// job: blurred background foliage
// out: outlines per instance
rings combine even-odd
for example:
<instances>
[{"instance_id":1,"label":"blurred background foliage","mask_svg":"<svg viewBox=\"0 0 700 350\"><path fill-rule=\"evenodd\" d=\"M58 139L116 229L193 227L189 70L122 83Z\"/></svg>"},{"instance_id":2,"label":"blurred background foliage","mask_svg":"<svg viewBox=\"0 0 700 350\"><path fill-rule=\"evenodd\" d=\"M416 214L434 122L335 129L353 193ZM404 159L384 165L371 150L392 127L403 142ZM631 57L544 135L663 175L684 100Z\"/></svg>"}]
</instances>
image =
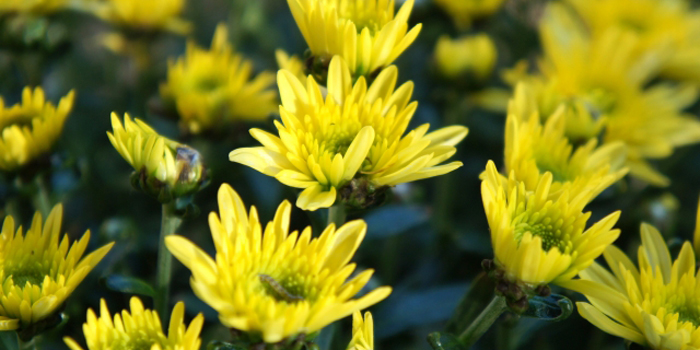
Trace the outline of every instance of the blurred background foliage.
<instances>
[{"instance_id":1,"label":"blurred background foliage","mask_svg":"<svg viewBox=\"0 0 700 350\"><path fill-rule=\"evenodd\" d=\"M127 306L130 295L107 289L105 277L114 273L151 281L155 272L160 210L158 203L133 189L128 181L132 170L108 142L109 114L113 111L143 118L161 133L199 149L212 173L212 183L195 197L202 214L186 219L179 232L211 253L213 249L206 215L216 209L216 192L222 182L230 183L241 195L246 204L258 206L263 221L270 220L281 199L296 201L295 191L247 167L229 162L227 154L236 147L255 144L247 131L252 124L239 124L223 131L192 136L181 133L176 121L158 112L158 87L165 79L168 60L183 54L187 38L163 32L141 39L148 52L147 62L127 51L119 54L104 46L105 36L115 28L87 14L68 11L34 25L48 27L37 48L21 49L10 42L12 19L2 18L0 61L0 93L8 105L19 101L24 85L41 85L54 103L72 89L77 90L77 102L52 156L50 177L51 201L65 203L64 230L74 237L89 229L95 233L90 250L112 240L118 244L70 298L65 311L68 320L42 337L40 349L66 349L60 338L66 335L83 342L81 327L88 307L97 308L100 298L107 298L112 313ZM455 157L465 165L449 175L397 187L388 203L372 211L351 213L350 218L365 218L370 230L355 259L360 267L377 269L370 286L393 285L393 295L373 308L377 349L430 349L425 335L442 328L472 280L481 271L480 260L492 257L489 234L481 202L478 176L489 159L502 162L504 115L478 108L468 96L485 87L505 87L497 73L521 59L533 60L540 51L535 24L546 0L508 0L495 15L475 22L469 30L455 27L450 17L430 0L418 0L410 24L423 23L423 29L415 43L397 60L401 81L413 80L419 106L411 127L429 122L433 128L454 123L469 126L470 132ZM691 239L700 185L700 144L678 150L673 156L655 165L672 179L672 186L658 189L628 177L608 190L589 206L595 221L617 209L623 210L618 226L623 231L617 245L635 257L640 221L658 226L670 242ZM276 71L275 49L302 55L306 47L284 0L189 0L183 17L193 23L192 40L207 48L217 23L226 22L234 48L253 61L256 71ZM575 314L566 322L545 325L545 321L529 320L502 322L477 344L478 348L521 349L622 349L622 341L601 332ZM436 77L432 54L439 36L447 34L453 37L465 33L488 33L499 51L495 73L482 83L474 80L447 82ZM216 313L194 296L189 286L189 272L176 261L171 301L185 300L189 317L203 311L207 321L202 336L205 345L212 339L228 340L228 330L219 324ZM17 186L18 180L5 175L0 184L0 208L16 210L26 226L33 212L30 186ZM291 225L298 229L312 224L318 234L325 223L325 211L307 212L295 208ZM350 338L350 319L338 323L333 349L342 349ZM272 131L272 118L255 126ZM509 326L512 337L498 337ZM700 105L694 105L690 112L700 115Z\"/></svg>"}]
</instances>

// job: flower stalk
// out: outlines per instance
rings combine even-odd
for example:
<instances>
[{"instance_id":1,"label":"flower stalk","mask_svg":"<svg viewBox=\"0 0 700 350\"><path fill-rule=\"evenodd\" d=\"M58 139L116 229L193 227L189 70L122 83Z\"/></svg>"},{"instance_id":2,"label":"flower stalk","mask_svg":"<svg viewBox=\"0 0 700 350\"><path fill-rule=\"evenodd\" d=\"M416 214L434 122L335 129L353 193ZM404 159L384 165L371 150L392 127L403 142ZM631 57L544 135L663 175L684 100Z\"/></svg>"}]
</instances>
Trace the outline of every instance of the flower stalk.
<instances>
[{"instance_id":1,"label":"flower stalk","mask_svg":"<svg viewBox=\"0 0 700 350\"><path fill-rule=\"evenodd\" d=\"M51 211L52 207L52 203L50 197L50 192L45 181L44 180L41 175L38 175L35 180L36 184L36 190L34 200L35 209L39 210L44 218L48 217L48 216Z\"/></svg>"},{"instance_id":2,"label":"flower stalk","mask_svg":"<svg viewBox=\"0 0 700 350\"><path fill-rule=\"evenodd\" d=\"M479 315L459 336L460 342L467 348L469 348L477 342L480 338L508 308L506 302L505 297L497 295L495 295L491 301Z\"/></svg>"},{"instance_id":3,"label":"flower stalk","mask_svg":"<svg viewBox=\"0 0 700 350\"><path fill-rule=\"evenodd\" d=\"M335 223L337 228L345 223L347 215L345 205L343 204L336 204L328 209L328 225Z\"/></svg>"},{"instance_id":4,"label":"flower stalk","mask_svg":"<svg viewBox=\"0 0 700 350\"><path fill-rule=\"evenodd\" d=\"M174 234L181 224L182 220L175 212L175 201L162 205L162 217L157 264L156 287L156 297L155 302L156 310L165 323L168 321L166 320L169 301L169 290L172 274L172 255L165 245L165 238L170 235Z\"/></svg>"}]
</instances>

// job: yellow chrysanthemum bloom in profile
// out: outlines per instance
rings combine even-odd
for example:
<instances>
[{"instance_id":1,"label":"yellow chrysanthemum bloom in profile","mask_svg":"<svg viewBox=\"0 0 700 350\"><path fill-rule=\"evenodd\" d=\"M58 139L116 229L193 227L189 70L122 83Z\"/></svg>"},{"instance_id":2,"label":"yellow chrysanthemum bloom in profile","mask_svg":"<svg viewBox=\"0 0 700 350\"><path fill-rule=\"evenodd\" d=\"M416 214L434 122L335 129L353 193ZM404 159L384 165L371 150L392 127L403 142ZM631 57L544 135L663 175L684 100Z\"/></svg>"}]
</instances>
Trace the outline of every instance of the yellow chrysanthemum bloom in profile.
<instances>
[{"instance_id":1,"label":"yellow chrysanthemum bloom in profile","mask_svg":"<svg viewBox=\"0 0 700 350\"><path fill-rule=\"evenodd\" d=\"M700 82L700 11L691 8L691 4L686 1L648 0L569 0L568 2L574 7L592 33L594 37L601 36L612 27L621 28L634 33L639 39L636 48L637 54L641 55L645 52L652 50L666 50L668 56L662 67L662 74L683 80L690 79Z\"/></svg>"},{"instance_id":2,"label":"yellow chrysanthemum bloom in profile","mask_svg":"<svg viewBox=\"0 0 700 350\"><path fill-rule=\"evenodd\" d=\"M288 71L295 75L299 80L303 81L306 77L304 70L304 62L300 58L295 55L290 55L283 50L279 49L275 53L276 57L276 61L279 67L279 69Z\"/></svg>"},{"instance_id":3,"label":"yellow chrysanthemum bloom in profile","mask_svg":"<svg viewBox=\"0 0 700 350\"><path fill-rule=\"evenodd\" d=\"M457 39L451 39L447 36L442 36L439 38L435 48L434 56L438 70L444 77L452 79L457 79L470 72L478 80L484 80L490 76L495 66L497 58L497 54L496 47L492 39L487 34L478 34L471 36L467 36Z\"/></svg>"},{"instance_id":4,"label":"yellow chrysanthemum bloom in profile","mask_svg":"<svg viewBox=\"0 0 700 350\"><path fill-rule=\"evenodd\" d=\"M130 301L130 313L127 309L114 315L114 320L111 316L104 298L100 302L100 317L98 318L93 310L89 309L87 313L87 321L83 326L84 335L86 339L88 350L137 349L162 350L199 350L201 345L200 333L205 319L202 314L197 315L187 328L184 322L185 307L183 302L178 302L173 309L168 329L168 335L164 334L160 318L156 311L145 309L141 301L136 297L132 297ZM71 350L84 350L74 339L67 337L63 339Z\"/></svg>"},{"instance_id":5,"label":"yellow chrysanthemum bloom in profile","mask_svg":"<svg viewBox=\"0 0 700 350\"><path fill-rule=\"evenodd\" d=\"M466 28L471 26L472 22L476 19L488 16L493 14L499 10L505 0L434 0L435 3L444 9L447 14L452 17L456 25L461 28Z\"/></svg>"},{"instance_id":6,"label":"yellow chrysanthemum bloom in profile","mask_svg":"<svg viewBox=\"0 0 700 350\"><path fill-rule=\"evenodd\" d=\"M581 279L570 281L563 286L586 295L589 303L581 302L577 303L579 313L595 326L608 333L628 340L654 350L683 350L700 348L700 278L696 270L696 258L690 242L685 242L676 260L672 261L671 255L663 237L657 229L648 224L642 224L641 229L642 244L637 252L638 267L619 249L613 246L607 248L604 255L610 271L597 264L580 273Z\"/></svg>"},{"instance_id":7,"label":"yellow chrysanthemum bloom in profile","mask_svg":"<svg viewBox=\"0 0 700 350\"><path fill-rule=\"evenodd\" d=\"M516 180L524 183L526 190L535 191L541 179L541 173L550 172L553 179L549 193L552 200L564 192L574 197L581 193L590 192L591 199L623 177L629 170L623 167L626 160L626 146L620 142L610 143L597 148L597 139L590 139L585 144L575 147L566 136L566 122L572 119L567 113L588 113L583 106L568 106L563 104L542 124L533 86L521 82L517 87L513 98L509 103L505 135L505 174L513 173Z\"/></svg>"},{"instance_id":8,"label":"yellow chrysanthemum bloom in profile","mask_svg":"<svg viewBox=\"0 0 700 350\"><path fill-rule=\"evenodd\" d=\"M176 258L192 271L191 286L196 295L217 311L222 325L245 332L267 343L274 343L302 333L311 335L331 323L383 300L391 293L391 287L379 287L356 299L352 299L364 288L373 274L370 269L351 277L356 265L349 262L366 234L366 225L362 220L351 221L338 228L333 224L329 225L318 238L313 238L310 226L300 232L289 232L291 205L286 201L280 205L273 220L262 228L256 208L252 207L249 214L237 193L226 183L219 190L218 197L220 215L211 212L209 221L216 252L215 260L183 236L166 237L166 245Z\"/></svg>"},{"instance_id":9,"label":"yellow chrysanthemum bloom in profile","mask_svg":"<svg viewBox=\"0 0 700 350\"><path fill-rule=\"evenodd\" d=\"M69 4L69 0L4 0L0 2L0 14L7 13L16 13L25 14L44 15L51 14L67 8Z\"/></svg>"},{"instance_id":10,"label":"yellow chrysanthemum bloom in profile","mask_svg":"<svg viewBox=\"0 0 700 350\"><path fill-rule=\"evenodd\" d=\"M22 91L22 102L8 108L4 106L4 100L0 97L0 170L9 171L15 170L49 151L61 134L66 120L72 109L76 94L72 91L60 100L57 107L50 102L46 101L44 92L41 88L31 89L27 87Z\"/></svg>"},{"instance_id":11,"label":"yellow chrysanthemum bloom in profile","mask_svg":"<svg viewBox=\"0 0 700 350\"><path fill-rule=\"evenodd\" d=\"M264 146L238 149L230 153L230 160L249 166L290 186L304 189L298 199L297 204L301 209L312 210L333 206L339 196L346 201L343 187L354 181L363 183L370 194L377 190L398 184L445 174L461 166L461 162L442 163L456 152L455 146L467 135L468 129L462 126L451 126L429 133L427 123L403 135L417 107L417 102L410 102L413 86L412 82L407 82L395 90L398 72L394 65L384 69L369 88L363 76L353 85L349 67L337 55L332 61L329 68L327 93L311 76L305 83L288 71L279 71L278 80L282 102L280 109L282 122L275 122L279 137L258 129L251 129L251 134Z\"/></svg>"},{"instance_id":12,"label":"yellow chrysanthemum bloom in profile","mask_svg":"<svg viewBox=\"0 0 700 350\"><path fill-rule=\"evenodd\" d=\"M265 71L252 79L252 63L233 51L232 47L228 42L228 30L224 24L220 24L216 29L210 50L201 49L193 42L188 43L185 56L168 64L167 82L161 86L161 94L165 100L171 101L175 104L183 126L190 132L195 133L237 120L262 120L277 110L278 105L275 92L271 88L274 83L274 75Z\"/></svg>"},{"instance_id":13,"label":"yellow chrysanthemum bloom in profile","mask_svg":"<svg viewBox=\"0 0 700 350\"><path fill-rule=\"evenodd\" d=\"M586 224L592 213L582 211L592 197L593 188L574 195L564 192L555 199L550 199L553 177L551 172L544 173L534 190L526 190L524 183L516 181L511 174L505 182L493 162L489 161L481 188L483 204L491 232L492 245L494 250L496 266L504 272L506 280L522 282L534 287L551 283L559 284L573 278L580 271L590 266L606 247L613 243L621 232L613 227L621 214L618 210L586 229Z\"/></svg>"},{"instance_id":14,"label":"yellow chrysanthemum bloom in profile","mask_svg":"<svg viewBox=\"0 0 700 350\"><path fill-rule=\"evenodd\" d=\"M102 0L91 6L95 15L106 21L117 25L145 31L166 30L181 34L187 34L191 29L191 24L179 17L185 5L185 0Z\"/></svg>"},{"instance_id":15,"label":"yellow chrysanthemum bloom in profile","mask_svg":"<svg viewBox=\"0 0 700 350\"><path fill-rule=\"evenodd\" d=\"M644 88L663 62L658 52L650 52L640 59L634 52L638 40L633 33L612 29L600 38L590 38L584 27L560 4L550 3L542 22L540 30L545 55L540 64L542 84L554 100L583 102L593 116L606 118L602 138L605 143L620 141L627 145L628 155L627 165L632 175L639 177L655 185L668 185L669 180L650 165L648 160L669 157L675 148L700 141L700 120L681 112L697 99L697 88L689 84L677 86L663 83Z\"/></svg>"},{"instance_id":16,"label":"yellow chrysanthemum bloom in profile","mask_svg":"<svg viewBox=\"0 0 700 350\"><path fill-rule=\"evenodd\" d=\"M365 312L364 318L359 310L353 313L353 325L352 338L348 346L347 350L374 350L374 331L373 318L370 312Z\"/></svg>"},{"instance_id":17,"label":"yellow chrysanthemum bloom in profile","mask_svg":"<svg viewBox=\"0 0 700 350\"><path fill-rule=\"evenodd\" d=\"M0 291L0 331L23 329L48 318L55 314L61 306L87 275L102 259L112 247L112 242L83 257L90 238L89 229L79 241L70 244L68 234L60 237L63 209L60 204L55 206L44 223L40 213L36 213L29 229L24 234L20 226L15 232L15 223L13 217L9 216L5 218L0 239L0 280L2 284Z\"/></svg>"},{"instance_id":18,"label":"yellow chrysanthemum bloom in profile","mask_svg":"<svg viewBox=\"0 0 700 350\"><path fill-rule=\"evenodd\" d=\"M421 28L420 23L408 31L408 20L415 0L407 0L395 15L395 0L287 0L295 20L313 55L326 63L335 55L341 56L347 63L354 77L367 76L389 65L409 47L416 38Z\"/></svg>"},{"instance_id":19,"label":"yellow chrysanthemum bloom in profile","mask_svg":"<svg viewBox=\"0 0 700 350\"><path fill-rule=\"evenodd\" d=\"M125 114L123 125L116 114L112 112L111 119L113 132L106 132L113 146L120 154L134 169L142 189L163 201L167 201L171 195L176 197L186 195L199 189L206 177L205 169L200 154L192 148L162 136L141 120L137 119L132 121L129 115Z\"/></svg>"}]
</instances>

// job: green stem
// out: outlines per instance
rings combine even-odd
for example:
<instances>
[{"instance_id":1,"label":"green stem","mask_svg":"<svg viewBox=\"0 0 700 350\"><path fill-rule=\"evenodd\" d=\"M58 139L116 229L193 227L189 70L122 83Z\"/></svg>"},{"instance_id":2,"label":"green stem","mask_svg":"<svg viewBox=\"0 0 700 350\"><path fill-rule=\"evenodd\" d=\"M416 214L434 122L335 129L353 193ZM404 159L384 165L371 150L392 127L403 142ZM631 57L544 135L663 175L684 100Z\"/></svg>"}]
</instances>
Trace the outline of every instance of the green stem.
<instances>
[{"instance_id":1,"label":"green stem","mask_svg":"<svg viewBox=\"0 0 700 350\"><path fill-rule=\"evenodd\" d=\"M475 344L484 333L492 326L502 313L507 310L506 302L504 297L496 295L481 313L459 336L459 340L468 348Z\"/></svg>"},{"instance_id":2,"label":"green stem","mask_svg":"<svg viewBox=\"0 0 700 350\"><path fill-rule=\"evenodd\" d=\"M165 238L170 235L175 233L182 221L175 213L174 203L172 203L162 205L162 219L159 243L159 247L157 265L156 288L157 294L155 300L156 309L161 319L163 324L167 324L169 297L169 291L171 278L172 260L172 255L167 248L165 244Z\"/></svg>"},{"instance_id":3,"label":"green stem","mask_svg":"<svg viewBox=\"0 0 700 350\"><path fill-rule=\"evenodd\" d=\"M35 208L41 212L42 216L46 219L50 213L52 208L52 202L50 198L50 192L42 176L43 175L38 175L35 180L37 188L36 191L34 201Z\"/></svg>"},{"instance_id":4,"label":"green stem","mask_svg":"<svg viewBox=\"0 0 700 350\"><path fill-rule=\"evenodd\" d=\"M336 223L336 228L344 224L346 219L346 212L344 204L337 204L329 208L328 213L328 226L332 223Z\"/></svg>"}]
</instances>

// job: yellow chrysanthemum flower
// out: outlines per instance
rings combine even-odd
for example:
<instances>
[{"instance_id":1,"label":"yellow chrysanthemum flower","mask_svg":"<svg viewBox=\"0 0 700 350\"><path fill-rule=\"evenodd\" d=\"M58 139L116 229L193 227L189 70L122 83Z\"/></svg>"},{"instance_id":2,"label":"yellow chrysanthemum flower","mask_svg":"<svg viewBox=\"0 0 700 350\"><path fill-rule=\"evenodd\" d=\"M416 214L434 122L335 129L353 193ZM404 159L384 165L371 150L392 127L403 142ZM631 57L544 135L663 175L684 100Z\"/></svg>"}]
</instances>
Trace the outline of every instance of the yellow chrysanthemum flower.
<instances>
[{"instance_id":1,"label":"yellow chrysanthemum flower","mask_svg":"<svg viewBox=\"0 0 700 350\"><path fill-rule=\"evenodd\" d=\"M251 79L252 73L252 63L234 52L228 41L228 32L225 25L220 24L216 29L210 50L201 49L193 42L188 43L185 57L169 62L168 67L167 82L161 86L161 94L164 99L173 101L181 118L182 125L193 134L236 120L260 120L267 117L277 109L276 93L270 88L274 83L274 74L264 72Z\"/></svg>"},{"instance_id":2,"label":"yellow chrysanthemum flower","mask_svg":"<svg viewBox=\"0 0 700 350\"><path fill-rule=\"evenodd\" d=\"M456 79L470 73L478 80L483 80L489 77L493 70L496 63L497 55L496 46L490 37L484 33L471 36L467 36L457 39L452 40L447 36L441 36L436 44L434 56L438 70L445 78Z\"/></svg>"},{"instance_id":3,"label":"yellow chrysanthemum flower","mask_svg":"<svg viewBox=\"0 0 700 350\"><path fill-rule=\"evenodd\" d=\"M446 13L451 16L458 27L466 28L472 25L473 20L491 15L499 10L505 0L433 0L436 4L443 8Z\"/></svg>"},{"instance_id":4,"label":"yellow chrysanthemum flower","mask_svg":"<svg viewBox=\"0 0 700 350\"><path fill-rule=\"evenodd\" d=\"M618 210L586 229L586 223L590 217L590 212L584 213L583 209L591 198L592 188L574 195L564 192L555 199L549 199L553 176L550 172L544 173L534 190L526 190L524 183L516 181L511 174L506 182L499 173L493 162L489 161L481 188L483 203L490 229L496 264L505 274L505 278L511 281L522 282L534 287L551 283L560 284L576 276L578 272L590 266L606 247L613 243L621 232L613 227L621 214Z\"/></svg>"},{"instance_id":5,"label":"yellow chrysanthemum flower","mask_svg":"<svg viewBox=\"0 0 700 350\"><path fill-rule=\"evenodd\" d=\"M123 126L116 113L112 113L111 118L113 132L106 132L112 144L124 159L134 168L139 184L142 189L164 201L168 201L171 196L179 197L192 193L199 189L206 178L206 174L200 154L195 149L162 136L145 123L138 119L132 121L129 115L125 114Z\"/></svg>"},{"instance_id":6,"label":"yellow chrysanthemum flower","mask_svg":"<svg viewBox=\"0 0 700 350\"><path fill-rule=\"evenodd\" d=\"M61 99L57 107L45 100L45 96L42 88L31 89L27 87L22 92L22 102L6 109L3 99L0 98L0 149L0 169L7 171L15 170L49 151L52 147L62 132L64 124L73 106L76 94L72 91Z\"/></svg>"},{"instance_id":7,"label":"yellow chrysanthemum flower","mask_svg":"<svg viewBox=\"0 0 700 350\"><path fill-rule=\"evenodd\" d=\"M4 0L0 2L0 14L7 13L35 14L42 15L51 14L64 9L68 7L69 3L69 0Z\"/></svg>"},{"instance_id":8,"label":"yellow chrysanthemum flower","mask_svg":"<svg viewBox=\"0 0 700 350\"><path fill-rule=\"evenodd\" d=\"M191 24L178 17L184 8L185 0L102 0L92 6L95 15L106 21L117 25L145 31L166 30L181 34L187 34L191 29Z\"/></svg>"},{"instance_id":9,"label":"yellow chrysanthemum flower","mask_svg":"<svg viewBox=\"0 0 700 350\"><path fill-rule=\"evenodd\" d=\"M192 320L188 328L184 323L185 306L183 302L178 302L172 312L167 335L164 334L160 318L156 311L145 309L141 301L136 297L132 297L130 301L130 311L124 310L120 313L115 314L113 321L105 301L101 298L100 307L100 317L98 318L93 310L89 309L87 313L87 322L83 325L83 329L87 344L88 350L137 349L162 350L199 350L201 345L200 333L205 319L201 313ZM63 339L71 350L84 350L74 339L67 337Z\"/></svg>"},{"instance_id":10,"label":"yellow chrysanthemum flower","mask_svg":"<svg viewBox=\"0 0 700 350\"><path fill-rule=\"evenodd\" d=\"M577 101L583 103L593 116L606 118L602 137L605 143L620 141L627 145L628 155L627 165L632 174L656 185L667 185L670 181L648 164L648 160L669 157L675 148L700 141L700 120L681 112L697 99L697 89L690 85L656 84L648 88L644 88L663 61L657 52L649 52L645 57L639 58L633 53L639 39L629 32L612 29L599 38L590 38L583 27L559 4L550 3L540 29L545 56L540 65L542 85L553 101ZM551 107L559 104L550 102Z\"/></svg>"},{"instance_id":11,"label":"yellow chrysanthemum flower","mask_svg":"<svg viewBox=\"0 0 700 350\"><path fill-rule=\"evenodd\" d=\"M351 187L368 187L369 194L389 186L445 174L461 166L461 162L442 163L456 152L455 146L467 135L468 129L462 126L451 126L426 134L430 125L425 124L403 136L417 106L417 102L410 102L413 86L412 82L405 83L394 91L399 71L393 66L383 69L369 88L363 76L353 85L349 68L341 58L337 56L332 61L329 68L327 93L311 76L305 83L288 71L279 71L278 78L282 103L280 108L281 122L275 122L279 137L258 129L251 129L251 134L264 146L238 149L230 153L230 160L249 166L290 186L304 189L300 195L296 205L303 209L313 210L332 206L339 195L345 202L353 191ZM345 185L349 191L342 191Z\"/></svg>"},{"instance_id":12,"label":"yellow chrysanthemum flower","mask_svg":"<svg viewBox=\"0 0 700 350\"><path fill-rule=\"evenodd\" d=\"M367 76L392 63L416 38L421 28L420 23L408 31L408 20L414 4L414 0L407 0L395 15L395 0L287 0L295 20L313 55L326 63L335 55L340 55L347 63L354 77Z\"/></svg>"},{"instance_id":13,"label":"yellow chrysanthemum flower","mask_svg":"<svg viewBox=\"0 0 700 350\"><path fill-rule=\"evenodd\" d=\"M696 259L690 242L685 242L676 260L672 261L669 250L660 232L650 224L642 224L641 229L642 244L638 251L638 268L621 250L613 246L607 248L604 255L610 271L596 264L581 272L581 279L570 281L563 286L586 295L589 303L581 302L577 303L579 313L595 326L608 333L628 340L654 350L686 350L700 348L700 278L696 270Z\"/></svg>"},{"instance_id":14,"label":"yellow chrysanthemum flower","mask_svg":"<svg viewBox=\"0 0 700 350\"><path fill-rule=\"evenodd\" d=\"M365 312L364 318L359 310L353 313L353 330L352 338L348 346L347 350L374 350L374 329L372 316L370 312Z\"/></svg>"},{"instance_id":15,"label":"yellow chrysanthemum flower","mask_svg":"<svg viewBox=\"0 0 700 350\"><path fill-rule=\"evenodd\" d=\"M626 160L626 148L622 142L610 143L597 148L597 139L590 139L584 144L575 148L566 136L566 122L575 118L566 115L570 113L582 114L589 113L582 105L568 106L563 104L550 116L546 118L546 122L542 125L536 98L532 86L522 82L516 88L515 95L509 103L505 135L505 174L513 173L516 180L524 183L526 190L533 191L537 188L542 173L551 172L553 179L549 193L552 199L566 191L571 197L586 192L590 192L591 199L624 176L628 169L623 167Z\"/></svg>"},{"instance_id":16,"label":"yellow chrysanthemum flower","mask_svg":"<svg viewBox=\"0 0 700 350\"><path fill-rule=\"evenodd\" d=\"M303 81L306 77L304 70L304 62L299 58L295 55L290 55L283 50L279 49L275 53L276 57L276 61L279 67L279 69L289 71L301 81Z\"/></svg>"},{"instance_id":17,"label":"yellow chrysanthemum flower","mask_svg":"<svg viewBox=\"0 0 700 350\"><path fill-rule=\"evenodd\" d=\"M700 11L691 9L691 5L688 1L641 0L568 0L583 19L595 38L600 36L613 27L621 28L633 32L639 39L636 50L639 55L651 50L667 50L668 59L663 63L662 73L680 79L692 79L700 82Z\"/></svg>"},{"instance_id":18,"label":"yellow chrysanthemum flower","mask_svg":"<svg viewBox=\"0 0 700 350\"><path fill-rule=\"evenodd\" d=\"M348 280L356 266L349 262L366 234L366 224L360 220L350 222L336 229L334 224L329 225L318 238L312 238L311 228L289 233L291 206L287 200L281 204L273 220L262 229L256 209L252 207L249 214L237 193L229 185L223 184L218 194L220 216L215 213L210 214L209 221L216 252L215 260L184 237L172 236L166 238L166 245L176 258L192 271L191 285L196 295L217 311L221 322L228 327L247 332L252 336L259 336L265 343L274 343L302 333L309 335L331 323L383 300L391 293L391 287L380 287L357 299L351 299L366 285L374 271L367 270Z\"/></svg>"},{"instance_id":19,"label":"yellow chrysanthemum flower","mask_svg":"<svg viewBox=\"0 0 700 350\"><path fill-rule=\"evenodd\" d=\"M63 210L60 204L54 207L43 226L41 214L36 213L29 228L24 235L21 226L15 232L15 223L11 215L5 218L0 239L0 279L2 283L0 290L0 331L21 330L38 323L54 315L60 307L91 270L96 266L112 247L112 242L83 257L90 238L90 230L86 232L80 240L71 245L66 234L60 240L60 233Z\"/></svg>"}]
</instances>

